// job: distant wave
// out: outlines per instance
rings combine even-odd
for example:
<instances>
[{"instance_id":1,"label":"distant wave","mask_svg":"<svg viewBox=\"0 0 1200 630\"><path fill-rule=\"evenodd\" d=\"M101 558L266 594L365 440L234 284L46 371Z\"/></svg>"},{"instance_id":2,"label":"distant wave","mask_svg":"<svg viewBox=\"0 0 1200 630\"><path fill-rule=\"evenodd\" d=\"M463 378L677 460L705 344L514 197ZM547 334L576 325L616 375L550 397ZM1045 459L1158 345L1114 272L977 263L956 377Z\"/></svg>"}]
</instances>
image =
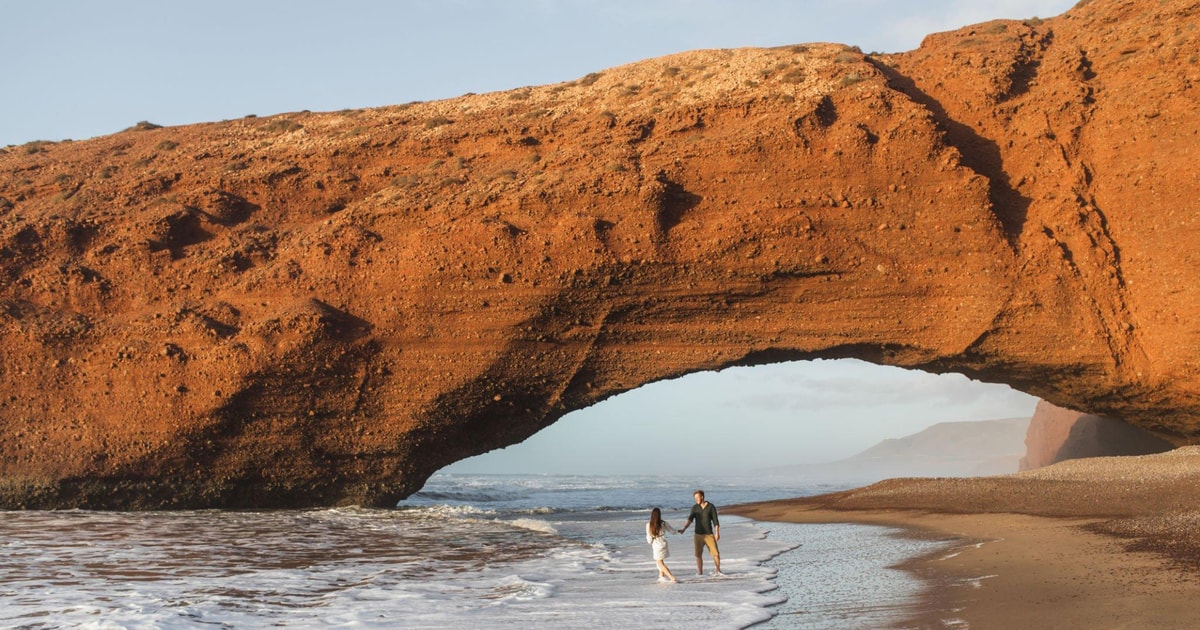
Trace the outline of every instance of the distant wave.
<instances>
[{"instance_id":1,"label":"distant wave","mask_svg":"<svg viewBox=\"0 0 1200 630\"><path fill-rule=\"evenodd\" d=\"M525 518L521 518L506 522L507 524L524 529L551 534L557 535L558 531L552 524L545 520Z\"/></svg>"},{"instance_id":2,"label":"distant wave","mask_svg":"<svg viewBox=\"0 0 1200 630\"><path fill-rule=\"evenodd\" d=\"M494 493L450 491L419 491L413 495L413 498L431 501L448 501L470 503L485 503L508 502L519 500L526 496L522 493Z\"/></svg>"},{"instance_id":3,"label":"distant wave","mask_svg":"<svg viewBox=\"0 0 1200 630\"><path fill-rule=\"evenodd\" d=\"M440 518L454 517L457 518L475 518L484 517L491 518L496 516L497 512L494 510L471 506L451 505L446 505L432 505L409 508L411 513L432 516Z\"/></svg>"}]
</instances>

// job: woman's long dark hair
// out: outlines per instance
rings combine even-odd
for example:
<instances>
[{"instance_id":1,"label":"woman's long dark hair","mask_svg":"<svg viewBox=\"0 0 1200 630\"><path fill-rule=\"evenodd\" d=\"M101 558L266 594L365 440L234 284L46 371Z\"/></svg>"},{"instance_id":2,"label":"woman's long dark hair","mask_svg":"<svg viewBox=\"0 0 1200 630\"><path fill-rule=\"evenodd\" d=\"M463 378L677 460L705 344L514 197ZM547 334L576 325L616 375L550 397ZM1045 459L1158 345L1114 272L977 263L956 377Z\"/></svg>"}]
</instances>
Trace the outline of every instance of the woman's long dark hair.
<instances>
[{"instance_id":1,"label":"woman's long dark hair","mask_svg":"<svg viewBox=\"0 0 1200 630\"><path fill-rule=\"evenodd\" d=\"M657 507L652 509L649 522L650 532L653 537L657 537L661 534L663 523L661 517L661 513L660 508Z\"/></svg>"}]
</instances>

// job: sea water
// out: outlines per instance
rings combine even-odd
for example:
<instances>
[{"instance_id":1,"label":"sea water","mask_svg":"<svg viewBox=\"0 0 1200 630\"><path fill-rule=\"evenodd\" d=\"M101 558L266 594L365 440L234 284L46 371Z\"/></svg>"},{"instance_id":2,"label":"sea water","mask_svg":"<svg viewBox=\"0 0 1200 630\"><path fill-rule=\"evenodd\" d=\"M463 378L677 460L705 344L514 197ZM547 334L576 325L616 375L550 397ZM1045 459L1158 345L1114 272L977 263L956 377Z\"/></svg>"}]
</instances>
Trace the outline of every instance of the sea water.
<instances>
[{"instance_id":1,"label":"sea water","mask_svg":"<svg viewBox=\"0 0 1200 630\"><path fill-rule=\"evenodd\" d=\"M934 544L900 537L892 530L872 526L759 523L725 514L721 519L722 576L713 576L711 559L705 554L705 575L697 575L689 535L669 537L671 556L667 561L680 583L660 583L643 533L650 507L663 507L664 518L677 528L684 524L694 486L703 484L712 503L722 505L811 494L836 489L797 482L765 482L760 479L721 479L703 483L682 477L501 476L438 474L418 493L392 510L344 509L251 512L205 511L142 513L58 512L0 512L0 628L469 628L747 628L870 628L896 626L918 597L922 584L890 565L931 550Z\"/></svg>"}]
</instances>

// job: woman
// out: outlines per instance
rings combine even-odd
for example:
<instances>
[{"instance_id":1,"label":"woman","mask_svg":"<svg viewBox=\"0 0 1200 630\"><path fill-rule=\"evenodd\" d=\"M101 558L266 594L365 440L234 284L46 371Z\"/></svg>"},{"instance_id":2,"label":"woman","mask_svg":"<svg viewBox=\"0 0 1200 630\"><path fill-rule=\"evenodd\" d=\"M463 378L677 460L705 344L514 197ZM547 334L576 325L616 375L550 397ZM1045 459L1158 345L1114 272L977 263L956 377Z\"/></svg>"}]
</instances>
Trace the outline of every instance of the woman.
<instances>
[{"instance_id":1,"label":"woman","mask_svg":"<svg viewBox=\"0 0 1200 630\"><path fill-rule=\"evenodd\" d=\"M649 521L646 526L646 538L652 549L653 557L656 562L659 572L659 581L669 581L673 583L677 581L675 577L666 565L664 561L669 555L668 545L664 535L667 531L677 534L681 532L662 520L660 508L652 508Z\"/></svg>"}]
</instances>

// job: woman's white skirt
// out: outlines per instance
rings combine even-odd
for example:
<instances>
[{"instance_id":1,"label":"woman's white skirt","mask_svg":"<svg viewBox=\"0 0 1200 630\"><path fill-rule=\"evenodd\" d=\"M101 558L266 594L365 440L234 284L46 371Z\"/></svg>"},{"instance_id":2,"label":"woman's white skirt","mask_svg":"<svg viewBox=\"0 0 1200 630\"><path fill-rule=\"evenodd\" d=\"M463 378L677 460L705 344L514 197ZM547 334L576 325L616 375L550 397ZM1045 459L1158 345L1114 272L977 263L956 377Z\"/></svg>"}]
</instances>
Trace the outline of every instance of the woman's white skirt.
<instances>
[{"instance_id":1,"label":"woman's white skirt","mask_svg":"<svg viewBox=\"0 0 1200 630\"><path fill-rule=\"evenodd\" d=\"M657 537L652 540L651 544L653 555L653 559L658 560L662 560L669 557L669 551L667 542L665 537Z\"/></svg>"}]
</instances>

